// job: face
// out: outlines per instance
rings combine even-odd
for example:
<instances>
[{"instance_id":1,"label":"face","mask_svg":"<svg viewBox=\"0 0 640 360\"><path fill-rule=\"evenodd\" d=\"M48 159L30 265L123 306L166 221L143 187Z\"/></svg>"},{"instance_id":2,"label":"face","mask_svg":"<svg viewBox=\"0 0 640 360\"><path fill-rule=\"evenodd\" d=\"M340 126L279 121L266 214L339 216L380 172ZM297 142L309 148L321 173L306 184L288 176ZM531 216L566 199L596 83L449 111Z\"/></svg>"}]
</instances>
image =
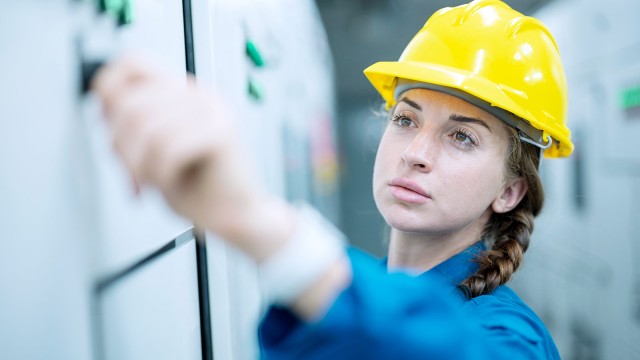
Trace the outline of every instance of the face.
<instances>
[{"instance_id":1,"label":"face","mask_svg":"<svg viewBox=\"0 0 640 360\"><path fill-rule=\"evenodd\" d=\"M439 235L454 233L487 221L493 206L503 198L507 187L505 176L505 162L509 136L501 121L483 110L465 101L450 95L425 89L411 89L401 95L381 140L376 158L373 179L374 197L379 210L389 225L398 231Z\"/></svg>"}]
</instances>

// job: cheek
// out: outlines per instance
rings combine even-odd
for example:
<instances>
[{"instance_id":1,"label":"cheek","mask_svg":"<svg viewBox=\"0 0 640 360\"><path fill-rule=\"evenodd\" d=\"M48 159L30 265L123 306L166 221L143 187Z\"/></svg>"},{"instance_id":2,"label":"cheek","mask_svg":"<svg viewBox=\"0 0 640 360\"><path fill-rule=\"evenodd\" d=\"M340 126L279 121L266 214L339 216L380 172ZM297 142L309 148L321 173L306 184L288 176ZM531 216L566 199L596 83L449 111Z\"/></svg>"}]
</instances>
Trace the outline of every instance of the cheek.
<instances>
[{"instance_id":1,"label":"cheek","mask_svg":"<svg viewBox=\"0 0 640 360\"><path fill-rule=\"evenodd\" d=\"M443 203L449 207L455 208L465 213L465 209L471 212L484 212L499 194L502 187L502 169L499 163L495 162L485 162L479 161L462 168L452 167L446 170L449 174L445 177L450 181L447 182L451 189L456 189L453 191L448 191L449 198Z\"/></svg>"},{"instance_id":2,"label":"cheek","mask_svg":"<svg viewBox=\"0 0 640 360\"><path fill-rule=\"evenodd\" d=\"M392 143L389 140L385 133L382 137L379 144L376 155L373 172L373 182L374 190L377 189L381 182L389 180L385 178L385 173L393 169L400 157Z\"/></svg>"}]
</instances>

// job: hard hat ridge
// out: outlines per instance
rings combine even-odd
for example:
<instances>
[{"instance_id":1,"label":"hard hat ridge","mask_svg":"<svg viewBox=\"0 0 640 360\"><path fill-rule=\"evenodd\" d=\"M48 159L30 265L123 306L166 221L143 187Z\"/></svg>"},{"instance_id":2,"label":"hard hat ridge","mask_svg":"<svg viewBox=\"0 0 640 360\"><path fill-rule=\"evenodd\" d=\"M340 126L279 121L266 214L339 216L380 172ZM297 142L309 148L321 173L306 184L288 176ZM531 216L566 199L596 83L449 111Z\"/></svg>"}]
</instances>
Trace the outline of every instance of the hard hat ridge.
<instances>
[{"instance_id":1,"label":"hard hat ridge","mask_svg":"<svg viewBox=\"0 0 640 360\"><path fill-rule=\"evenodd\" d=\"M458 12L454 19L453 24L454 26L461 25L469 19L479 11L487 8L491 11L491 6L501 6L506 7L510 9L509 5L500 0L476 0L469 3L465 5L461 5L462 11ZM440 10L441 11L445 10L447 11L455 9L455 8L448 7Z\"/></svg>"}]
</instances>

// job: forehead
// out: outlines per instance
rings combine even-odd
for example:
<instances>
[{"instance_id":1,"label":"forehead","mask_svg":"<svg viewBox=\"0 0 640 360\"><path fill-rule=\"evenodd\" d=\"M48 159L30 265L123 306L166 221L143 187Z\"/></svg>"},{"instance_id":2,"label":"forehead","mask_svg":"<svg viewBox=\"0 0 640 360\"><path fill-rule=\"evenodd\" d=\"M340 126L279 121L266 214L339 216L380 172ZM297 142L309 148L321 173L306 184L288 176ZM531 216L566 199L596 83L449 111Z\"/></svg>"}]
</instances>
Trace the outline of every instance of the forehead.
<instances>
[{"instance_id":1,"label":"forehead","mask_svg":"<svg viewBox=\"0 0 640 360\"><path fill-rule=\"evenodd\" d=\"M416 89L410 89L400 94L398 98L398 103L396 109L400 108L404 109L413 107L399 100L406 98L416 103L422 109L418 112L433 114L433 115L440 114L447 117L451 114L456 114L471 117L478 118L485 121L492 129L495 127L502 127L503 122L493 115L484 110L479 107L452 95L428 89L414 88Z\"/></svg>"}]
</instances>

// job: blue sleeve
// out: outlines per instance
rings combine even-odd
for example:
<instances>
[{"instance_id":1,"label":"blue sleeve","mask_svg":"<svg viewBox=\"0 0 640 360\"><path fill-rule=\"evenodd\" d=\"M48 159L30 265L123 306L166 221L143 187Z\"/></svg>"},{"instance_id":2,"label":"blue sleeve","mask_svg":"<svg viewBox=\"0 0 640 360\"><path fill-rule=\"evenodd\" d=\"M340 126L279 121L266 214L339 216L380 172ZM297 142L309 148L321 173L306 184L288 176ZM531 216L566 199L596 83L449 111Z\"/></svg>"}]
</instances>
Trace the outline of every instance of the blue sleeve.
<instances>
[{"instance_id":1,"label":"blue sleeve","mask_svg":"<svg viewBox=\"0 0 640 360\"><path fill-rule=\"evenodd\" d=\"M513 359L516 353L518 359L561 359L554 342L545 326L535 313L528 307L507 287L500 287L490 296L481 296L468 301L464 306L465 313L473 313L486 337L490 337L494 347L499 350L493 355L499 359Z\"/></svg>"},{"instance_id":2,"label":"blue sleeve","mask_svg":"<svg viewBox=\"0 0 640 360\"><path fill-rule=\"evenodd\" d=\"M303 322L285 308L272 307L263 319L259 331L263 360L301 359L464 359L529 358L542 359L546 357L529 357L528 353L536 353L537 349L519 352L518 345L531 348L530 343L518 343L519 339L507 339L509 346L501 348L503 329L491 329L470 318L466 313L462 294L451 284L436 276L431 276L427 273L416 278L403 274L389 274L379 262L355 250L350 250L349 255L353 269L353 283L342 292L322 319L312 323ZM519 357L521 353L528 356Z\"/></svg>"}]
</instances>

